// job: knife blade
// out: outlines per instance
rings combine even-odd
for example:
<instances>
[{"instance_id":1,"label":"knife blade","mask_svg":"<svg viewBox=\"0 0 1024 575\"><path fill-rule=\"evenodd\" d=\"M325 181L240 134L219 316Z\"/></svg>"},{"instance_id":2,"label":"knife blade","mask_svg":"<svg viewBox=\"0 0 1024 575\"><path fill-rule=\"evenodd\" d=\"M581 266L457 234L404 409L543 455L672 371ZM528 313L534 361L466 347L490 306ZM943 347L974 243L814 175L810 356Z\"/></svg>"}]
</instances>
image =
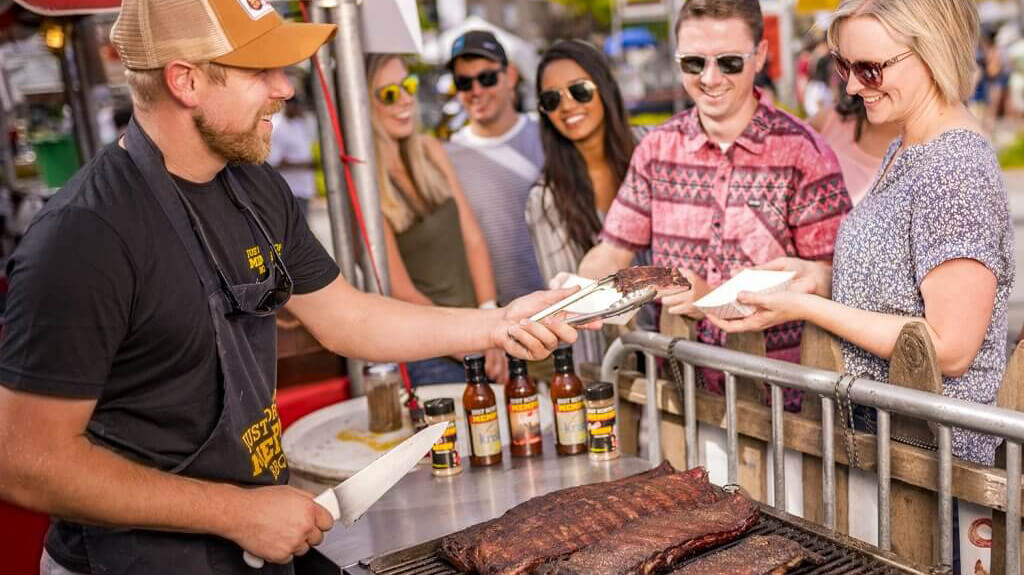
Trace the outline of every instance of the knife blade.
<instances>
[{"instance_id":1,"label":"knife blade","mask_svg":"<svg viewBox=\"0 0 1024 575\"><path fill-rule=\"evenodd\" d=\"M381 497L411 469L420 461L434 443L441 438L448 425L446 420L429 426L403 442L346 480L318 495L314 501L329 511L332 517L346 527L350 527ZM264 560L246 551L243 558L250 567L259 568L263 566Z\"/></svg>"}]
</instances>

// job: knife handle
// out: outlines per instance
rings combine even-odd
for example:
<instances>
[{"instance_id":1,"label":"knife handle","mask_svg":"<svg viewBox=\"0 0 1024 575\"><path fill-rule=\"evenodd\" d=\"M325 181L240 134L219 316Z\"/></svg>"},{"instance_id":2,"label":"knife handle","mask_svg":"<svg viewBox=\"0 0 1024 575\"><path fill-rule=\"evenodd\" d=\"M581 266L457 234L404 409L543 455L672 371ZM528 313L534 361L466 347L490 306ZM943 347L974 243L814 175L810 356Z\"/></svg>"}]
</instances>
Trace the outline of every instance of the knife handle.
<instances>
[{"instance_id":1,"label":"knife handle","mask_svg":"<svg viewBox=\"0 0 1024 575\"><path fill-rule=\"evenodd\" d=\"M264 560L251 554L247 551L243 551L243 556L244 562L249 566L255 569L261 569L264 565Z\"/></svg>"}]
</instances>

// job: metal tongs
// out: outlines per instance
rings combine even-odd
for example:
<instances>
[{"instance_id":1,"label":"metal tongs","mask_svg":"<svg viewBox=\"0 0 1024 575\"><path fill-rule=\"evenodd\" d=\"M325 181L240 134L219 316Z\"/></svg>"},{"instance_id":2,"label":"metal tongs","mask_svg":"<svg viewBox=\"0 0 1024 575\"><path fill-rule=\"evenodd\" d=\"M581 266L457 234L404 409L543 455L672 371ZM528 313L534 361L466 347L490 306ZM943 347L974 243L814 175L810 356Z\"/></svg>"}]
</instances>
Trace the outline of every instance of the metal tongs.
<instances>
[{"instance_id":1,"label":"metal tongs","mask_svg":"<svg viewBox=\"0 0 1024 575\"><path fill-rule=\"evenodd\" d=\"M595 320L608 318L632 311L653 300L658 291L652 287L638 290L624 295L613 305L600 311L577 315L566 320L568 324L575 326L585 324ZM613 273L595 282L564 299L530 317L530 321L540 321L566 308L598 291L609 289L615 290L617 273Z\"/></svg>"},{"instance_id":2,"label":"metal tongs","mask_svg":"<svg viewBox=\"0 0 1024 575\"><path fill-rule=\"evenodd\" d=\"M641 307L654 299L657 294L657 290L652 287L637 290L625 295L613 305L603 310L579 315L569 318L564 322L573 326L582 325L600 319L602 320L630 312Z\"/></svg>"}]
</instances>

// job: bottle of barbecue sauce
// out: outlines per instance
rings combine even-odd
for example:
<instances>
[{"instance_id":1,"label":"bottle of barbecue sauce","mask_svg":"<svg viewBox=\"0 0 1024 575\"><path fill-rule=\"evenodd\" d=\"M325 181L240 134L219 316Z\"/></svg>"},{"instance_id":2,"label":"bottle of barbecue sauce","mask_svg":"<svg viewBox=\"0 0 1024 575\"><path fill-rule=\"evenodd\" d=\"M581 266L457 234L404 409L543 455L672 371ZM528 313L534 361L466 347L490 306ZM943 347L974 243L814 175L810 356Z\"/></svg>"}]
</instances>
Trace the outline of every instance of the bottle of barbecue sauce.
<instances>
[{"instance_id":1,"label":"bottle of barbecue sauce","mask_svg":"<svg viewBox=\"0 0 1024 575\"><path fill-rule=\"evenodd\" d=\"M502 463L502 458L499 425L495 394L486 380L484 355L474 354L464 357L467 384L462 398L471 441L471 464L479 466L488 466Z\"/></svg>"},{"instance_id":2,"label":"bottle of barbecue sauce","mask_svg":"<svg viewBox=\"0 0 1024 575\"><path fill-rule=\"evenodd\" d=\"M542 443L540 419L539 399L535 383L528 374L526 361L509 355L508 360L509 379L504 388L508 418L511 456L516 457L528 457L542 454Z\"/></svg>"},{"instance_id":3,"label":"bottle of barbecue sauce","mask_svg":"<svg viewBox=\"0 0 1024 575\"><path fill-rule=\"evenodd\" d=\"M551 398L554 409L556 441L556 451L561 455L571 455L583 453L587 450L583 387L581 381L574 372L572 348L567 343L555 350L554 355L555 374L550 385Z\"/></svg>"}]
</instances>

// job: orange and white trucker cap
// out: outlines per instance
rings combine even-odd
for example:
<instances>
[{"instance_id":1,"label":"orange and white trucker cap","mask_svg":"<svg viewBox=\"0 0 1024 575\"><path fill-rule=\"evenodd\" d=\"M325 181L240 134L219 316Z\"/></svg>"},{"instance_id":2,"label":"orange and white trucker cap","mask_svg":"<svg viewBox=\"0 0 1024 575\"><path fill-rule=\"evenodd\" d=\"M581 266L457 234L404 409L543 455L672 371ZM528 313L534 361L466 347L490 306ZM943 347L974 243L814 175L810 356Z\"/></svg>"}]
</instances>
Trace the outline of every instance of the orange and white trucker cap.
<instances>
[{"instance_id":1,"label":"orange and white trucker cap","mask_svg":"<svg viewBox=\"0 0 1024 575\"><path fill-rule=\"evenodd\" d=\"M336 26L332 24L293 23L284 21L267 0L123 0L120 13L111 31L111 39L126 68L133 70L159 69L175 59L193 62L213 62L234 67L263 69L290 66L311 57L320 46L335 34Z\"/></svg>"}]
</instances>

